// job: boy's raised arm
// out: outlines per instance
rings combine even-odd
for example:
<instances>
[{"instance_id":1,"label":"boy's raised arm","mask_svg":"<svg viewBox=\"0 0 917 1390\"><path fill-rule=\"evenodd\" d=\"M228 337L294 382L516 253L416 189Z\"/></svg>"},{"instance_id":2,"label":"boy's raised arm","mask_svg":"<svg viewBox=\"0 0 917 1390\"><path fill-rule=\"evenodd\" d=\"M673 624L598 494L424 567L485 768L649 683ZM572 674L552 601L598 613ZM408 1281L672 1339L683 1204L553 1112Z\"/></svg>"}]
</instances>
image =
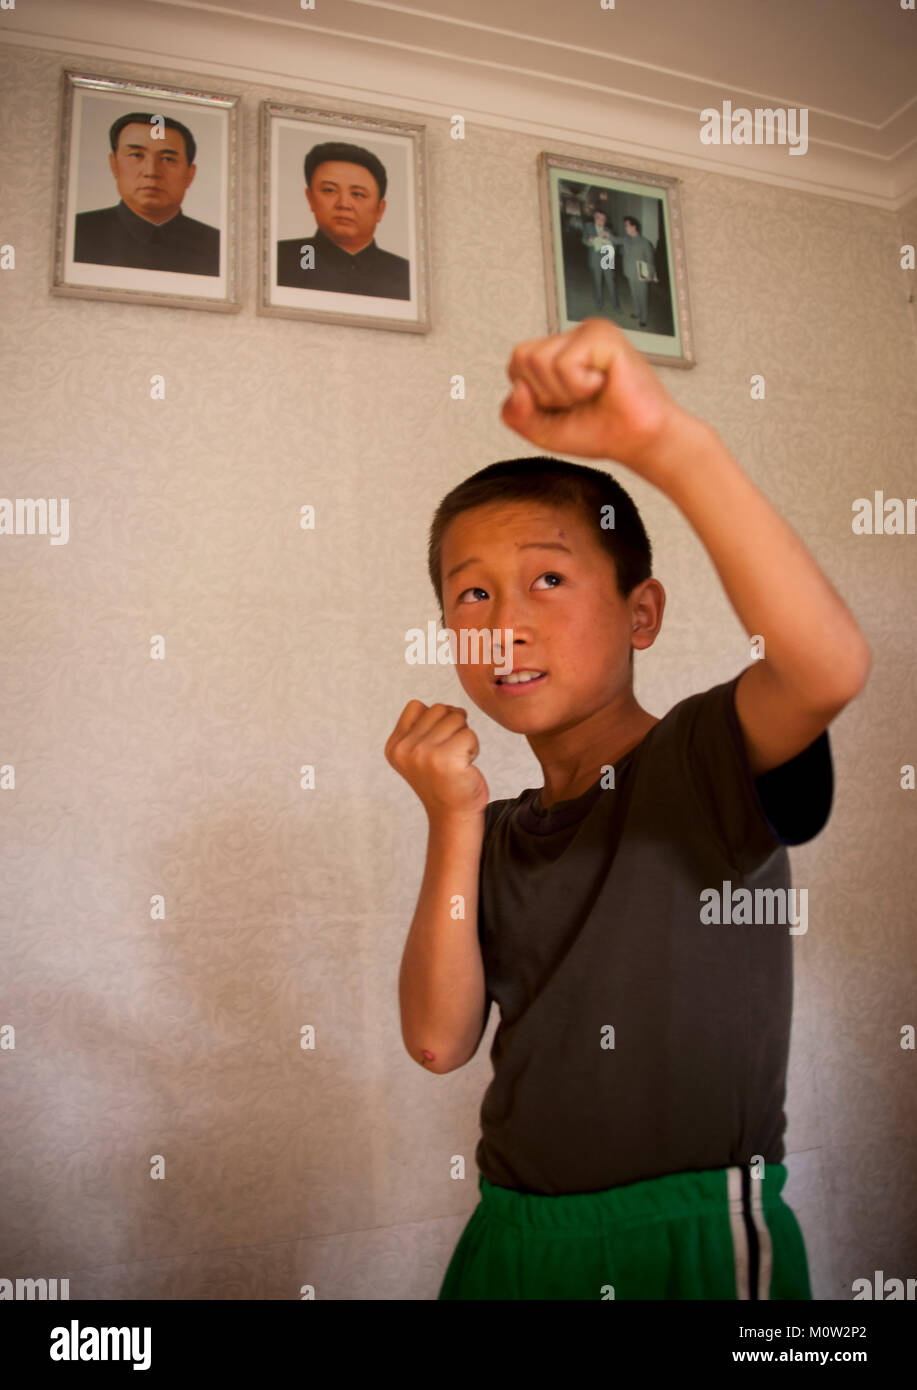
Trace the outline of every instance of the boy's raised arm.
<instances>
[{"instance_id":1,"label":"boy's raised arm","mask_svg":"<svg viewBox=\"0 0 917 1390\"><path fill-rule=\"evenodd\" d=\"M810 745L865 684L871 660L868 644L855 619L791 527L743 471L712 426L685 411L670 397L653 368L617 327L604 319L589 319L572 331L518 345L506 370L514 386L501 411L504 422L535 444L554 451L619 461L661 489L681 510L705 546L746 633L764 639L764 658L744 672L736 687L736 708L755 776L791 759Z\"/></svg>"},{"instance_id":2,"label":"boy's raised arm","mask_svg":"<svg viewBox=\"0 0 917 1390\"><path fill-rule=\"evenodd\" d=\"M868 644L848 608L790 526L744 472L713 428L689 415L659 447L656 461L666 481L665 491L685 515L705 545L730 600L748 635L764 638L764 657L746 670L735 687L736 710L748 750L752 773L756 776L791 759L808 746L865 684L871 660Z\"/></svg>"}]
</instances>

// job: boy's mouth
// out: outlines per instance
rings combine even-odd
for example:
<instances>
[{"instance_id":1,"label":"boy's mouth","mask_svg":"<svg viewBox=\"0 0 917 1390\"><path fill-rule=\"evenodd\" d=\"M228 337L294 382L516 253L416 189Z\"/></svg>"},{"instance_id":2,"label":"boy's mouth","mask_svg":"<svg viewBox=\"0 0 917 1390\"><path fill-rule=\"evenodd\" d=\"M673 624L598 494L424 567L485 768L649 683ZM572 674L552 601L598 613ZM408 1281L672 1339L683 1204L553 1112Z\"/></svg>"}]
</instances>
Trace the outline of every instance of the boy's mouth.
<instances>
[{"instance_id":1,"label":"boy's mouth","mask_svg":"<svg viewBox=\"0 0 917 1390\"><path fill-rule=\"evenodd\" d=\"M547 673L530 668L520 668L495 679L494 684L497 689L506 693L518 693L538 687L547 677Z\"/></svg>"}]
</instances>

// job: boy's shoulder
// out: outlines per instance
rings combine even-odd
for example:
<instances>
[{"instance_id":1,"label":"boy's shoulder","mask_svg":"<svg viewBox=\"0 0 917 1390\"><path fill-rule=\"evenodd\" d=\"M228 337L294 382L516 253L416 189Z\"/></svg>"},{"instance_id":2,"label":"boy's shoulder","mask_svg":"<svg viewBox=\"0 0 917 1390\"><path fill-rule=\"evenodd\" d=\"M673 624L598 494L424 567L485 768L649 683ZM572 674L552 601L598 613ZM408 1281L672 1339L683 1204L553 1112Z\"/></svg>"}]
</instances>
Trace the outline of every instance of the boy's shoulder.
<instances>
[{"instance_id":1,"label":"boy's shoulder","mask_svg":"<svg viewBox=\"0 0 917 1390\"><path fill-rule=\"evenodd\" d=\"M679 751L690 783L704 809L711 807L720 821L727 812L747 822L750 832L764 826L778 845L793 846L812 840L826 825L833 804L834 776L830 736L827 728L799 754L767 772L756 776L750 766L747 745L735 705L736 686L749 667L744 668L731 678L679 701L669 712L668 735ZM728 834L724 837L730 842L736 837Z\"/></svg>"},{"instance_id":2,"label":"boy's shoulder","mask_svg":"<svg viewBox=\"0 0 917 1390\"><path fill-rule=\"evenodd\" d=\"M757 856L765 846L805 844L824 828L832 807L834 780L830 740L827 728L810 746L788 762L756 778L751 771L744 736L735 707L735 690L746 668L729 679L686 696L671 706L627 757L633 781L683 799L686 806L705 818L729 854L735 854L746 839ZM499 821L513 816L516 807L529 806L540 790L526 787L518 796L491 801L485 811L485 838ZM589 791L578 801L592 802Z\"/></svg>"}]
</instances>

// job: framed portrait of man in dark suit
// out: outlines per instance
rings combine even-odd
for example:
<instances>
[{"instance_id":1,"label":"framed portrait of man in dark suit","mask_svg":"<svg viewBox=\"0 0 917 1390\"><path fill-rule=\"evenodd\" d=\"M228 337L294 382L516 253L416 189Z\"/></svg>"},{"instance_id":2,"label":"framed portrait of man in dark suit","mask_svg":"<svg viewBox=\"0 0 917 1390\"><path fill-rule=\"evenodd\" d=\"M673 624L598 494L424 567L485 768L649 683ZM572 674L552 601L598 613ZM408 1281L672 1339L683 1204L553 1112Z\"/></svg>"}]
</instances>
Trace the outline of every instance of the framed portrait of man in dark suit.
<instances>
[{"instance_id":1,"label":"framed portrait of man in dark suit","mask_svg":"<svg viewBox=\"0 0 917 1390\"><path fill-rule=\"evenodd\" d=\"M132 79L106 78L64 70L63 77L59 188L52 293L235 312L240 308L238 264L238 96L143 84Z\"/></svg>"},{"instance_id":2,"label":"framed portrait of man in dark suit","mask_svg":"<svg viewBox=\"0 0 917 1390\"><path fill-rule=\"evenodd\" d=\"M351 117L343 114L266 102L262 103L261 313L333 321L374 328L427 332L431 326L425 198L425 128L383 118Z\"/></svg>"},{"instance_id":3,"label":"framed portrait of man in dark suit","mask_svg":"<svg viewBox=\"0 0 917 1390\"><path fill-rule=\"evenodd\" d=\"M684 231L676 178L546 153L539 155L540 185L549 333L564 332L589 317L605 317L624 330L651 362L688 368L695 365L689 298Z\"/></svg>"}]
</instances>

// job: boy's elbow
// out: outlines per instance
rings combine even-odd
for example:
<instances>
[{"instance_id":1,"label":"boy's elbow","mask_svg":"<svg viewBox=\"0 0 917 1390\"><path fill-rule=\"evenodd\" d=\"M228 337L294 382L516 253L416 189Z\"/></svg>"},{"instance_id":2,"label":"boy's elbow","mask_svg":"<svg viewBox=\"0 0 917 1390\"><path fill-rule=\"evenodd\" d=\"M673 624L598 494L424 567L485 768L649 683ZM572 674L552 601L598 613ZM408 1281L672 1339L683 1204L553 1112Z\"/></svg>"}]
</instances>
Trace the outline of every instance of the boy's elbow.
<instances>
[{"instance_id":1,"label":"boy's elbow","mask_svg":"<svg viewBox=\"0 0 917 1390\"><path fill-rule=\"evenodd\" d=\"M852 637L845 641L841 657L835 655L830 672L819 681L811 681L808 698L816 703L819 711L830 710L832 719L862 692L868 680L872 663L872 655L869 645L860 630L856 629Z\"/></svg>"},{"instance_id":2,"label":"boy's elbow","mask_svg":"<svg viewBox=\"0 0 917 1390\"><path fill-rule=\"evenodd\" d=\"M421 1064L424 1070L440 1074L446 1074L456 1069L457 1064L450 1061L439 1059L434 1060L423 1060Z\"/></svg>"},{"instance_id":3,"label":"boy's elbow","mask_svg":"<svg viewBox=\"0 0 917 1390\"><path fill-rule=\"evenodd\" d=\"M408 1049L411 1056L424 1070L438 1074L445 1074L454 1070L464 1064L444 1053L430 1054L428 1049L419 1051Z\"/></svg>"},{"instance_id":4,"label":"boy's elbow","mask_svg":"<svg viewBox=\"0 0 917 1390\"><path fill-rule=\"evenodd\" d=\"M872 662L872 652L866 639L860 631L855 653L852 656L848 691L848 698L852 699L859 695L865 687L871 670Z\"/></svg>"},{"instance_id":5,"label":"boy's elbow","mask_svg":"<svg viewBox=\"0 0 917 1390\"><path fill-rule=\"evenodd\" d=\"M440 1074L444 1074L458 1069L470 1062L477 1052L485 1033L489 1014L489 1001L486 1001L482 1013L476 1013L472 1024L461 1033L447 1030L445 1038L436 1028L427 1027L427 1035L422 1039L413 1033L407 1034L402 1022L402 1041L407 1052L415 1062L426 1070ZM431 1039L430 1032L436 1034Z\"/></svg>"},{"instance_id":6,"label":"boy's elbow","mask_svg":"<svg viewBox=\"0 0 917 1390\"><path fill-rule=\"evenodd\" d=\"M470 1061L477 1047L466 1055L457 1053L452 1049L434 1045L433 1047L416 1046L405 1043L406 1049L413 1060L425 1070L439 1074L445 1074L458 1069Z\"/></svg>"}]
</instances>

